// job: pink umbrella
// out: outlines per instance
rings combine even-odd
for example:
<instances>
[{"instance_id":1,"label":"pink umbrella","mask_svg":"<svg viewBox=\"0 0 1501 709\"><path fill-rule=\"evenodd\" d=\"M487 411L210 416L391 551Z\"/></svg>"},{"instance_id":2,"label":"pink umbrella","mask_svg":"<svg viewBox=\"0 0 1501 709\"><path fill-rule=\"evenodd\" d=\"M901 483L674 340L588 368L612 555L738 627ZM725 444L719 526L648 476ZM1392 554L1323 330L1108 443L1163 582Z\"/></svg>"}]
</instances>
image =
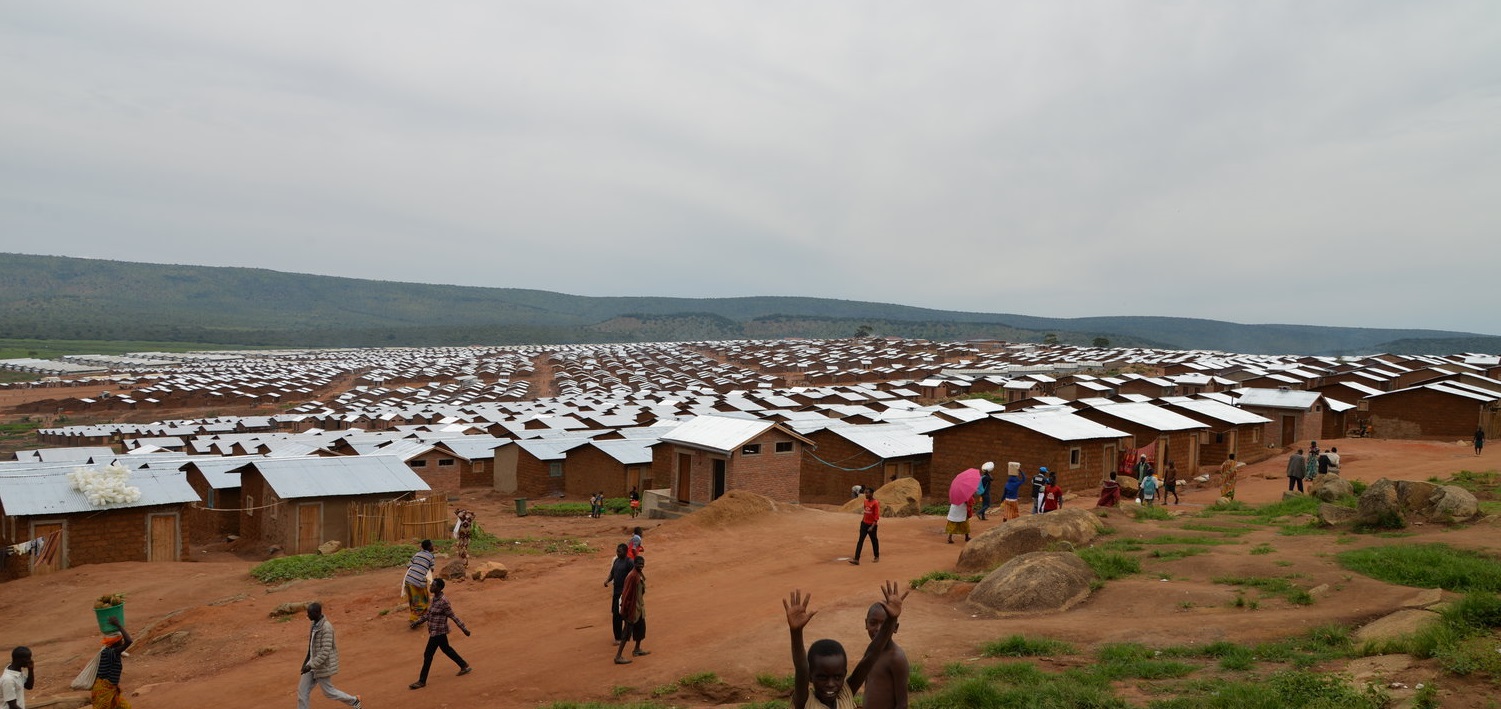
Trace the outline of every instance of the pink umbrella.
<instances>
[{"instance_id":1,"label":"pink umbrella","mask_svg":"<svg viewBox=\"0 0 1501 709\"><path fill-rule=\"evenodd\" d=\"M958 474L953 480L950 487L950 503L956 505L962 504L971 499L979 488L981 479L981 471L975 468L970 468Z\"/></svg>"}]
</instances>

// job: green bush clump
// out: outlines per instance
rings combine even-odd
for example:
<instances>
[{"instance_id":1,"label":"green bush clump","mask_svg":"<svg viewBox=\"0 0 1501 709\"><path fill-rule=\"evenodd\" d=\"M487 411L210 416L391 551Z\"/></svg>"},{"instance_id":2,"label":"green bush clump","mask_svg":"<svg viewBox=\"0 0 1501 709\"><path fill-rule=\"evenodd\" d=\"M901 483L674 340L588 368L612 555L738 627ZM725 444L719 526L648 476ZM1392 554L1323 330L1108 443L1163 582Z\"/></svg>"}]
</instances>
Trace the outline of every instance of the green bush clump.
<instances>
[{"instance_id":1,"label":"green bush clump","mask_svg":"<svg viewBox=\"0 0 1501 709\"><path fill-rule=\"evenodd\" d=\"M909 581L910 589L920 589L929 582L941 580L955 580L972 583L977 583L983 579L985 575L981 573L969 574L962 574L941 570L936 570Z\"/></svg>"},{"instance_id":2,"label":"green bush clump","mask_svg":"<svg viewBox=\"0 0 1501 709\"><path fill-rule=\"evenodd\" d=\"M1078 556L1089 565L1102 580L1114 580L1122 577L1141 572L1141 566L1139 560L1118 552L1104 551L1092 548L1077 550Z\"/></svg>"}]
</instances>

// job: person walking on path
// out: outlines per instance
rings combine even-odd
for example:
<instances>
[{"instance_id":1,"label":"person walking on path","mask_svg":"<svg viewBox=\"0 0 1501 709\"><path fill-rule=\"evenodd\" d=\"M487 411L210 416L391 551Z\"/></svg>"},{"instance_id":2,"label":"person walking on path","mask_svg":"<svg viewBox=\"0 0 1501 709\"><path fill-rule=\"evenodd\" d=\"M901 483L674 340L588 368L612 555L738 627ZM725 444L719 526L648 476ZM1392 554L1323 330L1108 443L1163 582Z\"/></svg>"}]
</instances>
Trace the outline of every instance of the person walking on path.
<instances>
[{"instance_id":1,"label":"person walking on path","mask_svg":"<svg viewBox=\"0 0 1501 709\"><path fill-rule=\"evenodd\" d=\"M468 637L471 633L460 619L453 613L450 603L444 596L445 580L440 578L433 581L433 601L423 619L428 624L429 636L424 652L423 663L418 681L408 686L413 690L425 687L434 656L439 649L459 667L458 676L468 675L473 669L450 645L448 639L450 619Z\"/></svg>"},{"instance_id":2,"label":"person walking on path","mask_svg":"<svg viewBox=\"0 0 1501 709\"><path fill-rule=\"evenodd\" d=\"M1139 479L1139 499L1143 505L1150 508L1154 506L1160 486L1155 472L1149 472L1143 477Z\"/></svg>"},{"instance_id":3,"label":"person walking on path","mask_svg":"<svg viewBox=\"0 0 1501 709\"><path fill-rule=\"evenodd\" d=\"M1298 492L1304 492L1304 479L1308 472L1303 449L1299 449L1289 458L1286 469L1286 475L1288 479L1288 492L1292 492L1295 488Z\"/></svg>"},{"instance_id":4,"label":"person walking on path","mask_svg":"<svg viewBox=\"0 0 1501 709\"><path fill-rule=\"evenodd\" d=\"M633 486L628 494L629 499L630 517L635 518L639 515L641 506L641 499L637 487Z\"/></svg>"},{"instance_id":5,"label":"person walking on path","mask_svg":"<svg viewBox=\"0 0 1501 709\"><path fill-rule=\"evenodd\" d=\"M333 626L324 615L321 603L314 601L307 606L306 614L311 623L308 650L301 668L301 677L298 689L298 709L308 709L312 688L316 684L327 698L341 702L356 709L362 709L360 697L342 691L332 685L331 677L340 671L339 658Z\"/></svg>"},{"instance_id":6,"label":"person walking on path","mask_svg":"<svg viewBox=\"0 0 1501 709\"><path fill-rule=\"evenodd\" d=\"M1009 520L1016 519L1020 516L1019 507L1019 491L1023 481L1020 475L1020 466L1017 462L1008 463L1008 478L1002 494L1002 514L1003 522Z\"/></svg>"},{"instance_id":7,"label":"person walking on path","mask_svg":"<svg viewBox=\"0 0 1501 709\"><path fill-rule=\"evenodd\" d=\"M35 680L35 668L32 653L28 647L21 646L13 649L10 662L0 676L0 705L5 709L26 709L25 692L34 688Z\"/></svg>"},{"instance_id":8,"label":"person walking on path","mask_svg":"<svg viewBox=\"0 0 1501 709\"><path fill-rule=\"evenodd\" d=\"M106 645L100 650L95 678L91 688L91 709L130 709L119 686L123 672L122 654L133 644L133 639L117 617L110 617L108 621L117 634L105 638Z\"/></svg>"},{"instance_id":9,"label":"person walking on path","mask_svg":"<svg viewBox=\"0 0 1501 709\"><path fill-rule=\"evenodd\" d=\"M1331 447L1327 453L1323 457L1328 459L1328 473L1335 475L1340 475L1341 471L1340 466L1340 458L1337 447Z\"/></svg>"},{"instance_id":10,"label":"person walking on path","mask_svg":"<svg viewBox=\"0 0 1501 709\"><path fill-rule=\"evenodd\" d=\"M1220 489L1220 497L1234 501L1239 472L1239 467L1235 453L1230 453L1220 467L1222 478Z\"/></svg>"},{"instance_id":11,"label":"person walking on path","mask_svg":"<svg viewBox=\"0 0 1501 709\"><path fill-rule=\"evenodd\" d=\"M1319 467L1319 461L1322 456L1315 447L1305 459L1305 473L1304 478L1311 484L1312 482L1320 472Z\"/></svg>"},{"instance_id":12,"label":"person walking on path","mask_svg":"<svg viewBox=\"0 0 1501 709\"><path fill-rule=\"evenodd\" d=\"M1049 481L1047 485L1044 489L1043 500L1043 513L1059 510L1062 507L1064 491L1057 485L1057 475L1054 474L1049 477Z\"/></svg>"},{"instance_id":13,"label":"person walking on path","mask_svg":"<svg viewBox=\"0 0 1501 709\"><path fill-rule=\"evenodd\" d=\"M1120 499L1120 486L1117 480L1117 473L1113 470L1109 472L1108 478L1103 481L1102 486L1097 502L1097 507L1114 507L1118 506Z\"/></svg>"},{"instance_id":14,"label":"person walking on path","mask_svg":"<svg viewBox=\"0 0 1501 709\"><path fill-rule=\"evenodd\" d=\"M1482 453L1486 437L1486 433L1482 427L1477 426L1477 428L1473 436L1475 455L1480 456Z\"/></svg>"},{"instance_id":15,"label":"person walking on path","mask_svg":"<svg viewBox=\"0 0 1501 709\"><path fill-rule=\"evenodd\" d=\"M981 496L981 504L979 508L977 516L980 520L984 521L991 505L991 489L994 479L992 473L996 464L992 462L986 462L981 466L982 474L980 480L980 486L978 491Z\"/></svg>"},{"instance_id":16,"label":"person walking on path","mask_svg":"<svg viewBox=\"0 0 1501 709\"><path fill-rule=\"evenodd\" d=\"M455 540L454 553L463 563L466 570L469 556L468 551L471 540L476 516L474 512L461 508L454 511L457 519L453 532Z\"/></svg>"},{"instance_id":17,"label":"person walking on path","mask_svg":"<svg viewBox=\"0 0 1501 709\"><path fill-rule=\"evenodd\" d=\"M1033 492L1033 514L1040 514L1044 511L1043 508L1044 492L1050 480L1047 467L1039 467L1038 472L1033 476L1031 481Z\"/></svg>"},{"instance_id":18,"label":"person walking on path","mask_svg":"<svg viewBox=\"0 0 1501 709\"><path fill-rule=\"evenodd\" d=\"M873 556L873 563L879 563L878 525L880 518L880 503L874 499L875 489L866 488L864 501L862 502L863 512L855 553L849 563L853 565L859 565L864 543L868 536L870 540Z\"/></svg>"},{"instance_id":19,"label":"person walking on path","mask_svg":"<svg viewBox=\"0 0 1501 709\"><path fill-rule=\"evenodd\" d=\"M973 497L962 504L951 504L946 519L946 525L947 543L953 544L953 534L963 534L966 542L970 541L970 525L969 518L972 513Z\"/></svg>"},{"instance_id":20,"label":"person walking on path","mask_svg":"<svg viewBox=\"0 0 1501 709\"><path fill-rule=\"evenodd\" d=\"M1168 504L1167 499L1170 494L1174 499L1174 504L1181 504L1181 500L1177 491L1178 481L1178 473L1175 462L1168 460L1164 475L1161 498L1163 505Z\"/></svg>"},{"instance_id":21,"label":"person walking on path","mask_svg":"<svg viewBox=\"0 0 1501 709\"><path fill-rule=\"evenodd\" d=\"M429 587L429 577L435 566L436 561L431 540L425 539L420 542L420 549L411 559L403 580L403 594L409 606L409 627L414 630L420 626L423 614L427 611L430 602Z\"/></svg>"},{"instance_id":22,"label":"person walking on path","mask_svg":"<svg viewBox=\"0 0 1501 709\"><path fill-rule=\"evenodd\" d=\"M623 617L620 611L620 599L623 592L626 578L634 568L634 564L627 556L628 548L626 544L622 543L617 546L616 557L613 562L608 576L604 583L607 587L613 584L611 602L612 626L614 642L619 643L624 636L626 631Z\"/></svg>"},{"instance_id":23,"label":"person walking on path","mask_svg":"<svg viewBox=\"0 0 1501 709\"><path fill-rule=\"evenodd\" d=\"M641 643L646 633L646 622L644 606L644 596L646 592L646 582L644 578L645 558L637 555L634 560L634 568L626 578L620 602L620 612L625 620L625 630L617 646L617 653L614 659L614 664L630 664L633 660L623 657L625 647L628 641L634 641L633 656L637 657L649 655L650 651L642 650Z\"/></svg>"}]
</instances>

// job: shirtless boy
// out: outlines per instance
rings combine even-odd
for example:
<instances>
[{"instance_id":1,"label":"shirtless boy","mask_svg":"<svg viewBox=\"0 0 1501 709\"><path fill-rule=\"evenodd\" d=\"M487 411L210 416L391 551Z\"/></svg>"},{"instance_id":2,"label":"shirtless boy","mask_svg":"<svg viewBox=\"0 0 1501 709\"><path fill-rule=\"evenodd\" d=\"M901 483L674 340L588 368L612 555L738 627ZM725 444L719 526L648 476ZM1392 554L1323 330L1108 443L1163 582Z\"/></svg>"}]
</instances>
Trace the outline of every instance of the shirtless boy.
<instances>
[{"instance_id":1,"label":"shirtless boy","mask_svg":"<svg viewBox=\"0 0 1501 709\"><path fill-rule=\"evenodd\" d=\"M908 709L909 664L905 653L895 642L893 637L876 657L867 679L863 705L867 709ZM869 608L865 621L867 633L873 641L877 638L888 616L883 603L874 603ZM891 631L893 635L899 628L899 624L893 624Z\"/></svg>"},{"instance_id":2,"label":"shirtless boy","mask_svg":"<svg viewBox=\"0 0 1501 709\"><path fill-rule=\"evenodd\" d=\"M899 594L896 582L887 581L882 588L883 600L881 604L886 616L853 672L848 670L847 657L842 645L831 639L818 640L805 650L802 635L803 629L817 612L807 610L811 596L795 590L784 604L789 627L795 675L792 706L796 709L855 709L854 698L881 654L889 643L898 621L903 601L910 591Z\"/></svg>"}]
</instances>

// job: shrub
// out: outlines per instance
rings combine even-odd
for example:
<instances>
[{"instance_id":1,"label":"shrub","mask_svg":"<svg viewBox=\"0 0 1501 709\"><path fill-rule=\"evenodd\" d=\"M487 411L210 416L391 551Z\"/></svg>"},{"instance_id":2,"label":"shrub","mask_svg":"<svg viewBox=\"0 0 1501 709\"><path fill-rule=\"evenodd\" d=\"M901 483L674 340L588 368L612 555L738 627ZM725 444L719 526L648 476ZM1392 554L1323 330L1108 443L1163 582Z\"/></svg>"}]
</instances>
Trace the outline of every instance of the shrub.
<instances>
[{"instance_id":1,"label":"shrub","mask_svg":"<svg viewBox=\"0 0 1501 709\"><path fill-rule=\"evenodd\" d=\"M344 549L330 555L316 554L304 554L271 559L256 566L250 572L253 577L264 583L270 583L298 579L326 578L345 573L357 573L375 569L406 565L414 552L414 547L407 545L376 544L363 547Z\"/></svg>"},{"instance_id":2,"label":"shrub","mask_svg":"<svg viewBox=\"0 0 1501 709\"><path fill-rule=\"evenodd\" d=\"M945 580L955 580L973 583L977 583L983 579L985 575L981 573L969 574L962 574L941 570L936 570L909 581L910 589L920 589L930 581Z\"/></svg>"},{"instance_id":3,"label":"shrub","mask_svg":"<svg viewBox=\"0 0 1501 709\"><path fill-rule=\"evenodd\" d=\"M1113 580L1141 572L1140 562L1135 558L1116 552L1103 551L1092 548L1086 548L1076 552L1080 558L1088 564L1102 580Z\"/></svg>"},{"instance_id":4,"label":"shrub","mask_svg":"<svg viewBox=\"0 0 1501 709\"><path fill-rule=\"evenodd\" d=\"M1174 517L1165 507L1147 506L1133 508L1132 513L1133 517L1138 520L1169 520Z\"/></svg>"}]
</instances>

